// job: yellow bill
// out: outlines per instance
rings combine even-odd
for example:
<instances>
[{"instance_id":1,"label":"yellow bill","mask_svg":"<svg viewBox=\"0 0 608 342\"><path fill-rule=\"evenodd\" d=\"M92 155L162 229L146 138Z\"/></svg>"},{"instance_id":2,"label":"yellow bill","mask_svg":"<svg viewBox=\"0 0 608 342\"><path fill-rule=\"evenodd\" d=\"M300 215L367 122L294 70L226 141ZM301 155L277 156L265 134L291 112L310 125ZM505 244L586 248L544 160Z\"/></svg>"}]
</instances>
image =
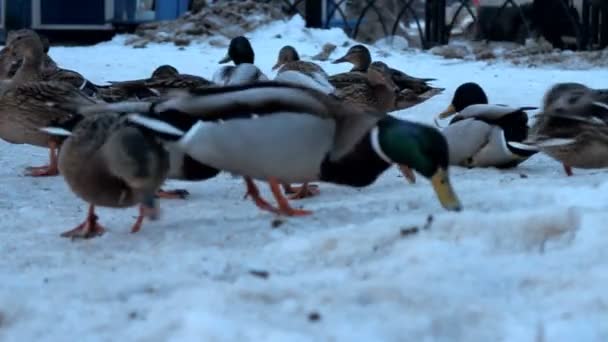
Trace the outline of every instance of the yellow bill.
<instances>
[{"instance_id":1,"label":"yellow bill","mask_svg":"<svg viewBox=\"0 0 608 342\"><path fill-rule=\"evenodd\" d=\"M431 182L434 189L440 202L445 209L452 211L459 211L463 209L458 198L453 189L449 180L448 174L445 169L439 168L431 178Z\"/></svg>"},{"instance_id":2,"label":"yellow bill","mask_svg":"<svg viewBox=\"0 0 608 342\"><path fill-rule=\"evenodd\" d=\"M230 56L228 55L227 55L221 59L218 64L224 64L230 62L232 60Z\"/></svg>"},{"instance_id":3,"label":"yellow bill","mask_svg":"<svg viewBox=\"0 0 608 342\"><path fill-rule=\"evenodd\" d=\"M452 104L450 104L447 109L442 112L438 115L438 118L443 119L448 117L457 112Z\"/></svg>"}]
</instances>

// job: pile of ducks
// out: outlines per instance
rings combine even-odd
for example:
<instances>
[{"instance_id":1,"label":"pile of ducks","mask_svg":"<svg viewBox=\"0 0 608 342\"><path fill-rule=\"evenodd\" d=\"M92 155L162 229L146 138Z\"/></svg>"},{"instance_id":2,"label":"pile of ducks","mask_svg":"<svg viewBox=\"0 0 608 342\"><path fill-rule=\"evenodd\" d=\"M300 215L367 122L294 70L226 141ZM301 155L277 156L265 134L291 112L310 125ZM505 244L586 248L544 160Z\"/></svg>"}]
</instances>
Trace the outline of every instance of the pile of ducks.
<instances>
[{"instance_id":1,"label":"pile of ducks","mask_svg":"<svg viewBox=\"0 0 608 342\"><path fill-rule=\"evenodd\" d=\"M440 203L448 210L460 211L462 206L450 183L449 166L484 167L513 167L540 151L564 163L564 167L606 167L604 152L608 93L573 83L554 86L545 97L542 112L533 127L529 128L527 111L534 107L516 108L489 104L484 90L476 83L466 83L457 88L449 108L438 116L441 120L455 114L447 127L441 129L400 119L386 113L420 104L444 90L428 85L435 79L413 77L371 58L369 50L363 45L355 45L333 63L352 63L353 69L331 76L315 63L301 60L295 48L286 45L279 52L275 66L276 76L271 80L255 64L254 50L246 37L237 37L231 41L227 55L219 63L234 63L219 68L210 80L194 75L183 74L169 64L158 67L149 78L96 85L75 71L60 68L48 55L49 44L32 30L10 32L6 46L0 53L0 137L7 142L45 147L50 151L50 164L27 169L30 176L52 176L61 174L73 192L90 206L84 222L61 236L87 238L103 234L105 230L95 213L96 206L121 208L139 206L139 216L130 231L139 231L145 218L159 218L158 198L186 198L187 190L167 190L161 188L167 179L198 181L211 179L223 171L243 177L247 195L262 210L289 216L309 215L310 211L292 208L290 200L318 195L319 189L313 182L325 182L354 187L367 187L394 163L410 182L416 182L415 172L430 180ZM266 181L276 201L276 206L261 197L255 181Z\"/></svg>"}]
</instances>

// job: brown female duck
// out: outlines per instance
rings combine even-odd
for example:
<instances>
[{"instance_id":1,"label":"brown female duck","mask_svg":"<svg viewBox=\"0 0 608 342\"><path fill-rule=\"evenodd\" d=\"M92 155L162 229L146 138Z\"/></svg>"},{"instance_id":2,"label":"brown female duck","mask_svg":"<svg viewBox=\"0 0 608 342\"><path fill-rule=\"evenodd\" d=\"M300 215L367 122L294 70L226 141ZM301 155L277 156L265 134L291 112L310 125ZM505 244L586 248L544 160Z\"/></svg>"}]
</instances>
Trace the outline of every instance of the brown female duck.
<instances>
[{"instance_id":1,"label":"brown female duck","mask_svg":"<svg viewBox=\"0 0 608 342\"><path fill-rule=\"evenodd\" d=\"M214 85L211 81L199 76L179 73L174 67L167 65L162 65L153 72L150 78L126 81L114 82L110 82L110 86L104 86L100 87L98 96L107 102L115 102L133 99L143 99L164 96L170 91L178 89L192 89Z\"/></svg>"},{"instance_id":2,"label":"brown female duck","mask_svg":"<svg viewBox=\"0 0 608 342\"><path fill-rule=\"evenodd\" d=\"M30 36L14 41L7 52L22 59L22 63L16 73L10 81L4 81L1 87L0 106L0 138L11 143L31 145L50 148L50 162L49 166L27 168L31 176L48 176L57 174L57 141L38 129L57 121L66 120L72 117L74 108L83 105L95 104L94 100L90 98L69 84L62 82L48 82L40 81L44 54L42 43L37 36Z\"/></svg>"},{"instance_id":3,"label":"brown female duck","mask_svg":"<svg viewBox=\"0 0 608 342\"><path fill-rule=\"evenodd\" d=\"M79 118L78 123L74 125L75 120L69 120L45 129L49 132L68 137L63 143L59 155L59 168L71 190L79 197L89 204L89 211L85 221L74 229L64 232L62 237L81 238L89 238L103 234L105 230L97 221L95 206L125 208L140 204L139 215L131 230L133 234L140 230L144 217L156 219L159 211L156 197L156 193L164 181L169 171L169 155L156 138L127 122L126 117L118 114L105 113L92 115L83 119Z\"/></svg>"},{"instance_id":4,"label":"brown female duck","mask_svg":"<svg viewBox=\"0 0 608 342\"><path fill-rule=\"evenodd\" d=\"M530 136L524 143L532 149L539 150L562 163L567 176L572 176L572 167L588 169L608 167L608 91L590 88L580 83L559 83L550 88L544 96L543 109L531 129Z\"/></svg>"},{"instance_id":5,"label":"brown female duck","mask_svg":"<svg viewBox=\"0 0 608 342\"><path fill-rule=\"evenodd\" d=\"M363 75L369 68L370 66L374 66L389 76L398 89L399 94L394 109L404 109L419 104L436 95L442 92L443 88L433 88L426 83L435 80L427 78L422 79L410 76L400 71L389 67L383 62L372 62L371 54L365 46L359 44L350 48L344 56L332 62L333 64L348 62L354 65L350 72L338 74L330 76L330 82L339 88L343 83L350 84L360 82Z\"/></svg>"}]
</instances>

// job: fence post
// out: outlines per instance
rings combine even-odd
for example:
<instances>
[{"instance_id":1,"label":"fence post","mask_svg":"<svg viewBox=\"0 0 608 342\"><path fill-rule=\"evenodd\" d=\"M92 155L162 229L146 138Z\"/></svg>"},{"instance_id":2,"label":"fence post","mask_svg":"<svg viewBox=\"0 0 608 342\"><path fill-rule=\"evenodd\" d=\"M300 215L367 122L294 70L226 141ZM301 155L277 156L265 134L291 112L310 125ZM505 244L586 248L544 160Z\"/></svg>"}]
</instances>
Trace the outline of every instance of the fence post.
<instances>
[{"instance_id":1,"label":"fence post","mask_svg":"<svg viewBox=\"0 0 608 342\"><path fill-rule=\"evenodd\" d=\"M425 7L425 32L426 40L423 44L425 49L438 45L447 43L448 38L446 32L445 17L446 5L445 0L426 0Z\"/></svg>"},{"instance_id":2,"label":"fence post","mask_svg":"<svg viewBox=\"0 0 608 342\"><path fill-rule=\"evenodd\" d=\"M313 28L323 28L323 11L322 0L305 0L305 12L306 26Z\"/></svg>"}]
</instances>

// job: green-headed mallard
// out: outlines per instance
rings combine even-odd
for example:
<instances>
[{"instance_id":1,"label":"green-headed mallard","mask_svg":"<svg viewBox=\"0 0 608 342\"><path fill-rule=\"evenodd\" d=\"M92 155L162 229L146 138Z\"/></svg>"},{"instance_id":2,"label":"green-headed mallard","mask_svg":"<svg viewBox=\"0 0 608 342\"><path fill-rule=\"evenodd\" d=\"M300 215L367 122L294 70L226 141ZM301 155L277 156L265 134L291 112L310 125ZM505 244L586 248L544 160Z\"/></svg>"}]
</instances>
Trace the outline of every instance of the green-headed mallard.
<instances>
[{"instance_id":1,"label":"green-headed mallard","mask_svg":"<svg viewBox=\"0 0 608 342\"><path fill-rule=\"evenodd\" d=\"M459 210L461 205L452 190L448 175L448 156L447 145L441 133L433 128L362 110L312 89L274 82L260 82L246 85L195 90L188 96L181 96L158 103L147 111L130 115L132 121L153 130L160 124L168 124L186 132L178 143L187 153L201 163L249 178L268 181L280 207L274 208L254 193L257 205L261 208L288 215L301 215L309 212L291 208L279 189L279 183L301 183L324 180L346 185L361 186L369 184L393 163L407 165L431 179L440 201L446 209ZM164 127L158 135L163 135Z\"/></svg>"},{"instance_id":2,"label":"green-headed mallard","mask_svg":"<svg viewBox=\"0 0 608 342\"><path fill-rule=\"evenodd\" d=\"M14 42L10 48L10 53L15 53L21 56L23 60L20 67L10 81L4 81L1 86L0 107L0 138L11 143L31 145L50 148L50 162L48 166L28 168L30 175L37 176L48 176L57 174L57 153L58 143L50 136L38 130L56 121L67 120L73 116L73 110L79 106L93 104L97 102L69 84L62 82L48 82L38 81L41 77L41 66L44 54L42 44L36 36L29 36Z\"/></svg>"},{"instance_id":3,"label":"green-headed mallard","mask_svg":"<svg viewBox=\"0 0 608 342\"><path fill-rule=\"evenodd\" d=\"M242 36L239 36L232 39L230 43L227 55L218 62L222 64L233 61L235 65L231 66L223 66L214 73L212 79L215 84L222 85L232 85L267 80L268 78L259 68L254 65L255 55L252 47L248 39Z\"/></svg>"},{"instance_id":4,"label":"green-headed mallard","mask_svg":"<svg viewBox=\"0 0 608 342\"><path fill-rule=\"evenodd\" d=\"M74 229L64 232L61 236L88 238L103 234L105 230L97 221L95 206L118 208L125 208L140 204L140 214L131 230L132 234L140 230L144 217L155 219L159 216L156 193L166 178L169 170L169 161L168 154L157 138L138 127L129 123L125 117L118 114L104 113L87 116L74 124L69 120L41 129L59 136L68 136L62 144L59 155L59 169L70 188L75 194L89 204L89 210L85 221Z\"/></svg>"},{"instance_id":5,"label":"green-headed mallard","mask_svg":"<svg viewBox=\"0 0 608 342\"><path fill-rule=\"evenodd\" d=\"M356 82L358 75L367 71L370 66L374 66L388 75L397 87L399 92L397 99L396 105L394 109L404 109L419 104L440 93L445 89L441 88L434 88L426 83L435 80L431 78L419 78L413 77L390 67L384 63L377 61L372 63L371 55L369 51L365 46L358 44L350 48L344 56L333 61L334 64L348 62L354 66L349 73L338 74L330 76L330 80L336 87L340 88L340 83L347 82Z\"/></svg>"},{"instance_id":6,"label":"green-headed mallard","mask_svg":"<svg viewBox=\"0 0 608 342\"><path fill-rule=\"evenodd\" d=\"M516 142L521 142L527 138L528 132L528 117L525 111L534 107L515 108L499 105L489 105L486 93L477 83L469 82L461 85L457 88L448 109L439 115L440 118L446 118L453 114L458 113L451 121L449 125L442 130L448 142L450 154L450 164L468 167L495 167L504 168L513 167L524 161L536 152L528 149L517 148L509 143Z\"/></svg>"},{"instance_id":7,"label":"green-headed mallard","mask_svg":"<svg viewBox=\"0 0 608 342\"><path fill-rule=\"evenodd\" d=\"M544 96L542 112L537 115L537 119L530 131L530 137L523 143L533 148L541 151L563 164L564 169L568 176L572 175L571 167L588 169L608 167L608 91L590 88L580 83L560 83L551 87Z\"/></svg>"}]
</instances>

